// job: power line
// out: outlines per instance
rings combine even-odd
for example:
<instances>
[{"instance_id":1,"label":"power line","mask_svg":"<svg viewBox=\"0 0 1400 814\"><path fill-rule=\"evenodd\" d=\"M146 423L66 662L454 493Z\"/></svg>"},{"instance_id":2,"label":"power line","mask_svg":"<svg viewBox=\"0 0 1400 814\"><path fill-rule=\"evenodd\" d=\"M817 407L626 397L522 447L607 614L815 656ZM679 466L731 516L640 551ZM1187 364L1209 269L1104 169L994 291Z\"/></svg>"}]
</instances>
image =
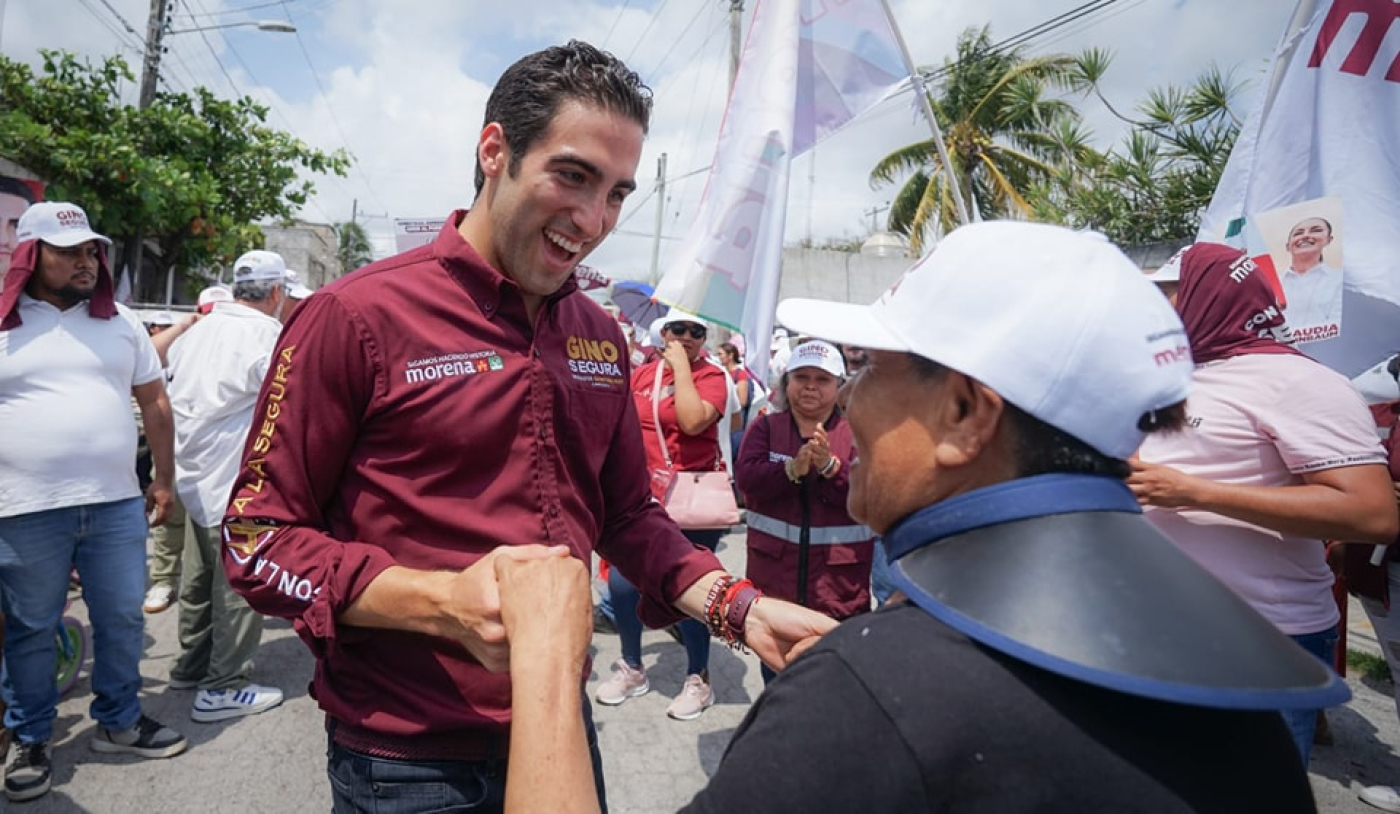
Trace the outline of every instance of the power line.
<instances>
[{"instance_id":1,"label":"power line","mask_svg":"<svg viewBox=\"0 0 1400 814\"><path fill-rule=\"evenodd\" d=\"M326 91L318 71L312 62L311 58L299 31L295 31L294 35L304 59L310 71L333 126L340 138L341 143L348 147L350 142L334 111L330 96ZM367 174L357 168L358 174L362 182L378 206L386 208L383 199L371 183ZM281 0L281 4L289 22L292 22L291 10L288 4L289 0Z\"/></svg>"},{"instance_id":2,"label":"power line","mask_svg":"<svg viewBox=\"0 0 1400 814\"><path fill-rule=\"evenodd\" d=\"M619 10L601 43L600 49L606 50L606 46L630 4L631 0L624 0Z\"/></svg>"}]
</instances>

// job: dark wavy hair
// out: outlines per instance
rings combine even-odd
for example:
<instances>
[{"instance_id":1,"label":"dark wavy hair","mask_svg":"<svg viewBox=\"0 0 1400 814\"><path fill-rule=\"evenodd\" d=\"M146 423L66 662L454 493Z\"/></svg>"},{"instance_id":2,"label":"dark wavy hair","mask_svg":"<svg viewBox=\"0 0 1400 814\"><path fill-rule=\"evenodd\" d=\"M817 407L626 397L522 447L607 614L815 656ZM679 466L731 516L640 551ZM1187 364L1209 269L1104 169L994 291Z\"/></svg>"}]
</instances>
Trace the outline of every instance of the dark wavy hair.
<instances>
[{"instance_id":1,"label":"dark wavy hair","mask_svg":"<svg viewBox=\"0 0 1400 814\"><path fill-rule=\"evenodd\" d=\"M535 142L544 137L563 102L575 101L603 110L627 116L647 131L652 107L652 93L639 76L614 55L577 40L572 40L565 45L551 47L521 58L503 72L487 102L483 127L493 122L501 124L510 156L507 172L514 178L521 161ZM478 196L486 182L478 157L475 172L475 187Z\"/></svg>"}]
</instances>

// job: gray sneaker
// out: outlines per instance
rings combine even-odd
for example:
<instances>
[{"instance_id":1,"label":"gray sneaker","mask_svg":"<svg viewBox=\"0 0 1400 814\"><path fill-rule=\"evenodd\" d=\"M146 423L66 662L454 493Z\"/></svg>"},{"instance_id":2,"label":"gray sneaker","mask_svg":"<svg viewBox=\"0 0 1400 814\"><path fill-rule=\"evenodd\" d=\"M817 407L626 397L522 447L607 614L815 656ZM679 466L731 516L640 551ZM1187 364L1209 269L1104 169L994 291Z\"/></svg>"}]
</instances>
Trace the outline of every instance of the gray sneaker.
<instances>
[{"instance_id":1,"label":"gray sneaker","mask_svg":"<svg viewBox=\"0 0 1400 814\"><path fill-rule=\"evenodd\" d=\"M644 670L630 667L623 659L619 659L614 663L612 676L600 684L595 693L596 700L601 704L611 706L620 705L630 698L642 695L649 691L649 683Z\"/></svg>"},{"instance_id":2,"label":"gray sneaker","mask_svg":"<svg viewBox=\"0 0 1400 814\"><path fill-rule=\"evenodd\" d=\"M681 692L668 707L667 712L668 716L676 720L687 721L697 719L704 711L715 703L714 695L709 683L699 675L688 675Z\"/></svg>"},{"instance_id":3,"label":"gray sneaker","mask_svg":"<svg viewBox=\"0 0 1400 814\"><path fill-rule=\"evenodd\" d=\"M51 787L51 766L48 743L40 742L29 744L16 742L15 747L16 751L15 758L5 769L4 789L5 795L9 800L18 802L35 799L47 793Z\"/></svg>"},{"instance_id":4,"label":"gray sneaker","mask_svg":"<svg viewBox=\"0 0 1400 814\"><path fill-rule=\"evenodd\" d=\"M168 758L182 753L189 745L184 736L143 714L136 725L126 730L114 731L99 727L91 743L91 749L96 752L114 754L132 754L148 759Z\"/></svg>"},{"instance_id":5,"label":"gray sneaker","mask_svg":"<svg viewBox=\"0 0 1400 814\"><path fill-rule=\"evenodd\" d=\"M200 690L197 694L192 708L191 719L197 722L206 723L257 714L280 705L283 700L283 694L280 689L262 686L250 683L237 690Z\"/></svg>"}]
</instances>

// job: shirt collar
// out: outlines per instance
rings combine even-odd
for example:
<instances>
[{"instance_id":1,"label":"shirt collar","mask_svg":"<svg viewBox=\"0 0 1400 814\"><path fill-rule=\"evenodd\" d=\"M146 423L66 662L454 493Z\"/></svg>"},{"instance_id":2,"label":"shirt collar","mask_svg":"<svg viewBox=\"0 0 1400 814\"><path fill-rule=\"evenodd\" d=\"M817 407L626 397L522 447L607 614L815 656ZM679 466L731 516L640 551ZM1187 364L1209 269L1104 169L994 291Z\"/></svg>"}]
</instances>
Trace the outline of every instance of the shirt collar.
<instances>
[{"instance_id":1,"label":"shirt collar","mask_svg":"<svg viewBox=\"0 0 1400 814\"><path fill-rule=\"evenodd\" d=\"M913 550L947 537L982 527L1042 516L1090 511L1111 511L1141 513L1141 509L1131 491L1122 480L1105 476L1070 474L1048 474L1013 480L958 495L917 511L895 525L883 539L890 560L894 561Z\"/></svg>"}]
</instances>

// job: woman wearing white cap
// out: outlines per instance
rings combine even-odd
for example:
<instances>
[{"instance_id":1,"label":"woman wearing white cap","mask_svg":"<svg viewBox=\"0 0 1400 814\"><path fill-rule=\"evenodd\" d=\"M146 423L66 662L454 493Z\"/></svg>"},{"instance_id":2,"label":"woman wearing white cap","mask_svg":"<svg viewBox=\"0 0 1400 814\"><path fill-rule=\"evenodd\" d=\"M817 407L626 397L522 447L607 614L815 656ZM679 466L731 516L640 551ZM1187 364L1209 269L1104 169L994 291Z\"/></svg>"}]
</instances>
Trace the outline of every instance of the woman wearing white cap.
<instances>
[{"instance_id":1,"label":"woman wearing white cap","mask_svg":"<svg viewBox=\"0 0 1400 814\"><path fill-rule=\"evenodd\" d=\"M837 395L845 370L841 351L825 341L807 341L794 349L777 391L787 407L757 419L749 428L735 465L736 482L745 496L747 511L748 578L766 595L787 599L842 620L870 609L870 577L874 536L869 528L853 520L847 510L849 463L855 454L851 431L837 405ZM767 682L775 675L765 665L763 675Z\"/></svg>"},{"instance_id":2,"label":"woman wearing white cap","mask_svg":"<svg viewBox=\"0 0 1400 814\"><path fill-rule=\"evenodd\" d=\"M727 403L728 389L725 371L705 356L706 325L698 317L675 312L656 322L663 345L660 356L634 370L632 388L650 469L664 470L672 462L676 471L711 471L723 468L718 441L718 422ZM641 662L641 623L637 615L638 591L615 568L609 570L609 590L623 655L613 666L613 675L599 686L594 696L600 704L612 706L649 692L650 686ZM686 620L678 624L687 654L687 677L680 693L668 707L667 714L675 720L694 720L715 702L708 678L709 631L698 621ZM696 544L715 551L723 529L682 529L686 537ZM663 436L667 448L664 454L661 445Z\"/></svg>"}]
</instances>

